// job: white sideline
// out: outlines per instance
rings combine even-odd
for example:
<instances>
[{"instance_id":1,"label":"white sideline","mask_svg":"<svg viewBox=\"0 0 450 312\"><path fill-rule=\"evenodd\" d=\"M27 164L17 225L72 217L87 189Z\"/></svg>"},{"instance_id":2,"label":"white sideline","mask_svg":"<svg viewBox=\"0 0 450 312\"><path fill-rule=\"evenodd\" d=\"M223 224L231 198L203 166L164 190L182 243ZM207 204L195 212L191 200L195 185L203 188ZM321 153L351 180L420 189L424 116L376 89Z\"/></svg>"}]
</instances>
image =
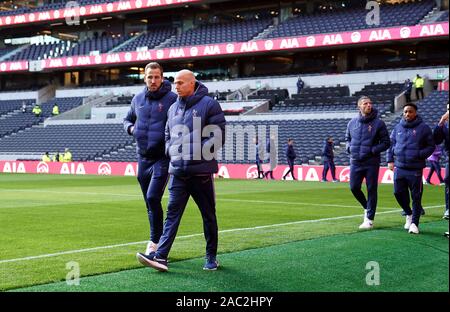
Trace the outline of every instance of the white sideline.
<instances>
[{"instance_id":1,"label":"white sideline","mask_svg":"<svg viewBox=\"0 0 450 312\"><path fill-rule=\"evenodd\" d=\"M325 204L298 202L271 201L259 200L232 199L225 198L216 198L216 201L241 202L254 203L269 204L294 205L305 205L323 207L328 207L351 208L361 208L360 205L351 206L351 205ZM108 193L86 192L79 192L73 191L63 192L47 190L35 190L13 189L4 189L0 191L9 192L7 191L20 192L48 193L63 194L85 195L106 196L131 197L135 197L142 198L142 195L138 194L126 194ZM377 209L383 210L388 209L392 209L392 207L387 208L385 207L377 207ZM234 193L225 193L222 195L229 195ZM5 208L0 208L1 209L14 208L16 207L7 207ZM169 198L166 194L163 198Z\"/></svg>"},{"instance_id":2,"label":"white sideline","mask_svg":"<svg viewBox=\"0 0 450 312\"><path fill-rule=\"evenodd\" d=\"M1 260L0 264L7 263L25 261L52 257L70 254L101 250L133 245L145 244L149 241L142 241L138 242L132 242L128 243L104 246L83 249L66 251L56 253L33 256L26 257L13 259ZM359 217L359 218L363 215L360 214L356 215L344 216L318 219L306 220L284 223L267 225L244 228L231 229L219 231L219 233L225 233L256 230L266 228L276 227L300 224L307 223L314 223L326 221L347 219ZM177 237L177 239L182 239L194 237L199 236L203 236L203 233L196 234L192 234ZM382 212L377 213L377 215L383 214L398 213L401 211L398 209ZM443 205L438 205L436 206L432 206L424 207L425 209L442 208L445 206Z\"/></svg>"}]
</instances>

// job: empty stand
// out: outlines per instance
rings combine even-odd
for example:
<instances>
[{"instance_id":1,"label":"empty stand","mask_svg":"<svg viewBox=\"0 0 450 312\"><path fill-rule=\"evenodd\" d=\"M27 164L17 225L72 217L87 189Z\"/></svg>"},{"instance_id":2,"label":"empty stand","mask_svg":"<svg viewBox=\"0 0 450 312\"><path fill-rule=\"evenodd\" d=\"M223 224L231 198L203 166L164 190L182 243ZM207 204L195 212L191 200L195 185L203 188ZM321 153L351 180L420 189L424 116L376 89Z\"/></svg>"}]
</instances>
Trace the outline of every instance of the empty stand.
<instances>
[{"instance_id":1,"label":"empty stand","mask_svg":"<svg viewBox=\"0 0 450 312\"><path fill-rule=\"evenodd\" d=\"M140 35L135 39L123 46L116 50L117 52L126 51L134 51L141 47L147 47L148 49L152 49L174 35L176 35L176 29L168 27L164 28L158 28L150 30Z\"/></svg>"},{"instance_id":2,"label":"empty stand","mask_svg":"<svg viewBox=\"0 0 450 312\"><path fill-rule=\"evenodd\" d=\"M249 41L261 32L271 24L273 20L267 19L260 19L262 20L239 21L230 23L210 24L201 26L197 28L191 29L183 33L174 40L168 44L168 47L188 46L205 44L209 44L231 42L242 42Z\"/></svg>"},{"instance_id":3,"label":"empty stand","mask_svg":"<svg viewBox=\"0 0 450 312\"><path fill-rule=\"evenodd\" d=\"M1 101L0 99L0 117L3 115L13 112L16 110L20 110L22 108L22 104L24 101L28 108L27 110L31 111L30 105L35 102L32 100L27 99L25 100L13 100Z\"/></svg>"},{"instance_id":4,"label":"empty stand","mask_svg":"<svg viewBox=\"0 0 450 312\"><path fill-rule=\"evenodd\" d=\"M402 92L403 87L403 83L390 83L386 84L371 84L366 86L361 90L350 96L348 86L304 88L300 94L293 94L291 99L286 99L273 107L273 112L315 112L338 111L354 111L356 108L356 104L360 96L365 95L371 98L375 106L381 114L392 111L395 97Z\"/></svg>"},{"instance_id":5,"label":"empty stand","mask_svg":"<svg viewBox=\"0 0 450 312\"><path fill-rule=\"evenodd\" d=\"M55 58L60 56L66 50L70 48L70 43L64 41L60 41L62 42L43 44L33 44L9 57L6 61L31 60L37 60L46 59L51 57Z\"/></svg>"},{"instance_id":6,"label":"empty stand","mask_svg":"<svg viewBox=\"0 0 450 312\"><path fill-rule=\"evenodd\" d=\"M289 97L289 93L287 89L278 89L274 90L261 90L257 91L255 95L249 95L248 98L250 100L261 99L265 99L270 101L270 107L274 106L272 105L277 105L280 101L284 101L285 99Z\"/></svg>"},{"instance_id":7,"label":"empty stand","mask_svg":"<svg viewBox=\"0 0 450 312\"><path fill-rule=\"evenodd\" d=\"M133 138L124 132L122 124L82 124L78 125L49 125L46 127L34 127L17 134L17 135L1 139L0 152L33 153L39 154L48 151L55 154L56 151L63 152L65 148L69 148L72 152L74 161L81 161L92 160L98 155L110 152L115 149L122 148L132 143Z\"/></svg>"},{"instance_id":8,"label":"empty stand","mask_svg":"<svg viewBox=\"0 0 450 312\"><path fill-rule=\"evenodd\" d=\"M41 105L42 113L40 117L35 116L31 111L32 109L31 105L34 101L27 100L29 106L25 114L20 111L22 100L13 101L9 101L10 104L4 106L14 105L10 103L15 103L16 111L8 115L6 115L0 118L0 137L7 135L9 135L28 128L34 125L38 125L44 121L46 117L50 117L54 103L58 103L60 114L72 109L82 104L83 98L55 98ZM22 146L20 142L17 142L18 146Z\"/></svg>"},{"instance_id":9,"label":"empty stand","mask_svg":"<svg viewBox=\"0 0 450 312\"><path fill-rule=\"evenodd\" d=\"M61 55L62 56L88 55L94 51L98 51L99 53L103 53L107 52L128 39L130 37L126 36L115 37L105 36L106 37L94 38L86 39L74 44L69 50L64 51Z\"/></svg>"},{"instance_id":10,"label":"empty stand","mask_svg":"<svg viewBox=\"0 0 450 312\"><path fill-rule=\"evenodd\" d=\"M340 32L363 29L398 26L405 25L416 25L435 5L435 1L430 0L401 4L382 4L380 15L381 16L380 25L367 25L366 18L368 12L364 7L358 8L344 9L322 13L317 13L310 15L302 14L292 18L282 23L269 34L266 38L271 38L297 36L302 36L314 34Z\"/></svg>"}]
</instances>

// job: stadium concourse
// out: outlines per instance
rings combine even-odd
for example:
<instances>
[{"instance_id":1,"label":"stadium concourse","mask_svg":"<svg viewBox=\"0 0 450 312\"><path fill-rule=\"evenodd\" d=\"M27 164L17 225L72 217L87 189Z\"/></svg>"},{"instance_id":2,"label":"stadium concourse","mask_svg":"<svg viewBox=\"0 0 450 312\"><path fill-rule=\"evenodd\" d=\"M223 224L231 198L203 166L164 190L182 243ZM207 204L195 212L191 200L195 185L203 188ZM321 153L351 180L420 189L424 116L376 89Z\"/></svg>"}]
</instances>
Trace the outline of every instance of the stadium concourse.
<instances>
[{"instance_id":1,"label":"stadium concourse","mask_svg":"<svg viewBox=\"0 0 450 312\"><path fill-rule=\"evenodd\" d=\"M334 152L338 181L349 182L349 156L344 145L347 123L358 114L357 101L362 96L369 96L390 132L399 122L406 99L406 81L419 75L425 78L424 98L416 99L413 85L411 99L418 107L418 113L432 129L447 110L449 86L448 39L449 35L448 0L382 0L375 2L352 0L328 1L219 0L147 1L77 0L68 7L65 0L41 0L0 2L0 173L32 173L47 178L42 174L120 176L125 180L137 174L136 141L124 131L122 123L134 96L144 88L144 68L151 60L163 65L165 78L172 82L178 70L189 69L208 89L209 95L219 101L227 121L225 146L218 152L219 172L214 176L223 183L242 183L231 179L253 180L258 177L253 140L257 136L265 147L266 139L274 135L278 161L273 175L279 181L289 169L285 152L288 139L293 139L296 152L295 175L306 184L298 187L308 189L309 183L320 182L322 175L322 153L324 142L331 135L334 139ZM43 153L61 153L68 148L74 157L71 163L41 162ZM383 152L379 183L392 184L393 174L387 169L386 156ZM0 284L1 290L32 286L24 277L19 283ZM262 181L250 181L256 185L241 184L257 193L268 188ZM435 197L428 206L441 208L444 195L433 189ZM284 184L294 195L296 184L280 181L273 187L282 193ZM95 274L130 268L128 263L111 269L92 269L90 273ZM436 212L429 226L431 230L442 227ZM62 280L60 275L39 280L36 284ZM390 196L390 185L384 185L385 197ZM59 108L59 115L51 114L55 103ZM305 85L298 89L297 82L300 76ZM444 168L449 159L443 156L440 161ZM41 114L32 113L35 106L41 107ZM348 193L348 187L331 185ZM395 226L389 216L386 227ZM280 225L293 220L279 218ZM11 258L0 258L0 265L7 262ZM11 257L27 258L23 255L11 253ZM253 197L247 200L256 204L259 198ZM326 202L332 207L340 202L336 201ZM267 170L267 155L262 155ZM431 183L440 184L434 175ZM224 184L225 194L232 191ZM349 233L345 224L341 232ZM271 201L261 192L263 200ZM319 237L323 230L316 229ZM271 203L283 202L282 198Z\"/></svg>"}]
</instances>

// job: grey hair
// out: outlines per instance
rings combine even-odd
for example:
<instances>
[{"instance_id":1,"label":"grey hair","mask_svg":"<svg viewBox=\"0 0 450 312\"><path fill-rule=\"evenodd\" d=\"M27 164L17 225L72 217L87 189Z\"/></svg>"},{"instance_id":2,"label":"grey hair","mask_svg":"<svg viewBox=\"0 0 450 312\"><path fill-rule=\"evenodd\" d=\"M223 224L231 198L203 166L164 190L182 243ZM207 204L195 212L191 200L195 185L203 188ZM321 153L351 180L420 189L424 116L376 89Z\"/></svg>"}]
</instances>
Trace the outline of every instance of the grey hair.
<instances>
[{"instance_id":1,"label":"grey hair","mask_svg":"<svg viewBox=\"0 0 450 312\"><path fill-rule=\"evenodd\" d=\"M357 104L360 105L360 104L363 100L367 100L371 101L371 99L367 96L361 96L358 100Z\"/></svg>"}]
</instances>

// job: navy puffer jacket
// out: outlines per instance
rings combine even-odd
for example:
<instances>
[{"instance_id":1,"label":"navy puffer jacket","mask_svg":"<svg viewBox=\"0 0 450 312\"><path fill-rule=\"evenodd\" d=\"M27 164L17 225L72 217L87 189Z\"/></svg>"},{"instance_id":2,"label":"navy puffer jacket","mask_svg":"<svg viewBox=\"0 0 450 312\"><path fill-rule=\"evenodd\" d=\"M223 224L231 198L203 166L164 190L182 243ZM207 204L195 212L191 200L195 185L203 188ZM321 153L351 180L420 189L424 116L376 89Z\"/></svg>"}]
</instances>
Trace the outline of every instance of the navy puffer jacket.
<instances>
[{"instance_id":1,"label":"navy puffer jacket","mask_svg":"<svg viewBox=\"0 0 450 312\"><path fill-rule=\"evenodd\" d=\"M334 143L332 143L327 140L325 140L322 152L323 160L326 161L333 161L334 159L334 150L333 152Z\"/></svg>"},{"instance_id":2,"label":"navy puffer jacket","mask_svg":"<svg viewBox=\"0 0 450 312\"><path fill-rule=\"evenodd\" d=\"M377 117L378 113L377 109L373 109L371 113L367 116L362 116L361 113L350 121L347 126L346 137L347 152L351 154L350 159L352 165L370 165L379 166L381 158L379 154L388 149L390 145L389 134L385 124L382 120Z\"/></svg>"},{"instance_id":3,"label":"navy puffer jacket","mask_svg":"<svg viewBox=\"0 0 450 312\"><path fill-rule=\"evenodd\" d=\"M447 156L450 156L449 153L449 148L450 144L449 133L448 125L443 125L441 126L437 125L433 131L433 133L435 144L441 144L443 141L445 145L445 150L447 154Z\"/></svg>"},{"instance_id":4,"label":"navy puffer jacket","mask_svg":"<svg viewBox=\"0 0 450 312\"><path fill-rule=\"evenodd\" d=\"M293 162L297 156L293 145L291 145L287 144L286 149L286 157L288 161Z\"/></svg>"},{"instance_id":5,"label":"navy puffer jacket","mask_svg":"<svg viewBox=\"0 0 450 312\"><path fill-rule=\"evenodd\" d=\"M160 88L154 92L149 92L146 86L143 91L135 95L132 100L130 109L123 121L124 129L131 135L135 137L137 145L136 149L138 154L150 159L158 159L165 156L164 150L165 146L164 135L165 126L167 119L167 113L171 105L176 101L177 95L171 91L172 86L168 80L164 80ZM134 126L133 134L129 131L132 126Z\"/></svg>"},{"instance_id":6,"label":"navy puffer jacket","mask_svg":"<svg viewBox=\"0 0 450 312\"><path fill-rule=\"evenodd\" d=\"M195 90L194 94L185 98L178 97L177 101L173 104L169 110L165 133L166 147L166 153L170 158L169 173L178 176L187 176L212 174L218 172L218 165L216 157L216 153L223 145L225 141L225 119L224 114L219 103L208 95L208 89L200 82L196 81ZM209 129L205 126L211 126ZM210 133L214 130L214 134Z\"/></svg>"},{"instance_id":7,"label":"navy puffer jacket","mask_svg":"<svg viewBox=\"0 0 450 312\"><path fill-rule=\"evenodd\" d=\"M395 162L395 167L406 169L421 169L426 167L426 159L434 152L435 148L432 132L430 127L424 123L420 116L417 116L415 120L409 122L403 119L396 125L391 134L391 147L387 154L387 162L390 163Z\"/></svg>"}]
</instances>

